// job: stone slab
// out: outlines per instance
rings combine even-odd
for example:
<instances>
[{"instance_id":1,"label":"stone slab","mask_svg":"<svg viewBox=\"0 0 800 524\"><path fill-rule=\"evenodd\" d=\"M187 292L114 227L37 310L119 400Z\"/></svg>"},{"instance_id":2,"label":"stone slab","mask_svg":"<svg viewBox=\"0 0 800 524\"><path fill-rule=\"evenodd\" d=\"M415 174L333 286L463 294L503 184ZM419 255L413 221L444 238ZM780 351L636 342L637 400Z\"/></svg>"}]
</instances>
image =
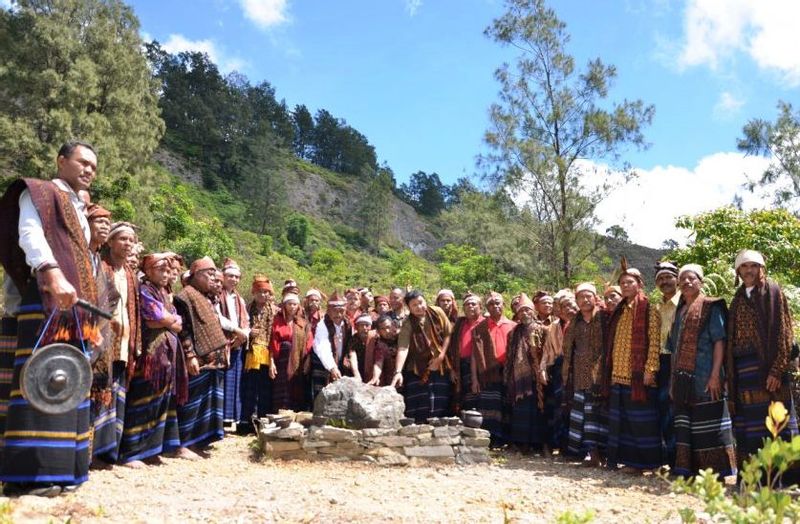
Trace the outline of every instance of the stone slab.
<instances>
[{"instance_id":1,"label":"stone slab","mask_svg":"<svg viewBox=\"0 0 800 524\"><path fill-rule=\"evenodd\" d=\"M422 446L450 446L457 445L461 444L461 437L448 437L446 438L417 438L417 445Z\"/></svg>"},{"instance_id":2,"label":"stone slab","mask_svg":"<svg viewBox=\"0 0 800 524\"><path fill-rule=\"evenodd\" d=\"M396 447L413 446L417 444L417 442L415 438L408 436L382 436L380 437L374 437L367 439L370 442L378 443L379 444L390 447Z\"/></svg>"},{"instance_id":3,"label":"stone slab","mask_svg":"<svg viewBox=\"0 0 800 524\"><path fill-rule=\"evenodd\" d=\"M408 426L400 428L398 431L399 435L407 436L416 435L422 433L431 433L433 429L433 426L425 424L413 424Z\"/></svg>"},{"instance_id":4,"label":"stone slab","mask_svg":"<svg viewBox=\"0 0 800 524\"><path fill-rule=\"evenodd\" d=\"M490 444L490 438L486 437L481 437L475 438L463 437L463 445L468 447L483 448L488 448Z\"/></svg>"},{"instance_id":5,"label":"stone slab","mask_svg":"<svg viewBox=\"0 0 800 524\"><path fill-rule=\"evenodd\" d=\"M264 452L269 454L272 453L279 453L285 451L289 451L300 450L302 447L301 443L296 441L278 440L273 440L265 442L264 447Z\"/></svg>"},{"instance_id":6,"label":"stone slab","mask_svg":"<svg viewBox=\"0 0 800 524\"><path fill-rule=\"evenodd\" d=\"M371 437L392 436L397 434L397 429L391 428L368 428L360 431L364 437Z\"/></svg>"},{"instance_id":7,"label":"stone slab","mask_svg":"<svg viewBox=\"0 0 800 524\"><path fill-rule=\"evenodd\" d=\"M487 430L476 428L469 428L465 427L461 429L461 435L467 437L480 438L482 437L489 438L491 433Z\"/></svg>"},{"instance_id":8,"label":"stone slab","mask_svg":"<svg viewBox=\"0 0 800 524\"><path fill-rule=\"evenodd\" d=\"M440 457L454 457L454 449L450 446L413 446L411 447L405 447L404 452L406 456L411 457L431 458Z\"/></svg>"},{"instance_id":9,"label":"stone slab","mask_svg":"<svg viewBox=\"0 0 800 524\"><path fill-rule=\"evenodd\" d=\"M342 441L354 441L358 439L360 435L360 431L326 426L315 432L314 439L325 440L337 442Z\"/></svg>"},{"instance_id":10,"label":"stone slab","mask_svg":"<svg viewBox=\"0 0 800 524\"><path fill-rule=\"evenodd\" d=\"M462 430L458 427L450 426L443 426L441 427L435 427L433 430L433 436L438 438L459 436Z\"/></svg>"}]
</instances>

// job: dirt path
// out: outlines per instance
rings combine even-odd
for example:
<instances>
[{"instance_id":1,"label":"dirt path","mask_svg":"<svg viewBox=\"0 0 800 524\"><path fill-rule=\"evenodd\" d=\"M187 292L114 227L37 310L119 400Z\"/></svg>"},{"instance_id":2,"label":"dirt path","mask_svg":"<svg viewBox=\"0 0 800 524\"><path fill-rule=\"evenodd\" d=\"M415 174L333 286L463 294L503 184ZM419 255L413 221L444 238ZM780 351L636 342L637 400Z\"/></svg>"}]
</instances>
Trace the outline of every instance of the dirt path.
<instances>
[{"instance_id":1,"label":"dirt path","mask_svg":"<svg viewBox=\"0 0 800 524\"><path fill-rule=\"evenodd\" d=\"M231 436L213 446L209 457L198 462L164 458L163 464L136 471L122 467L91 472L90 480L74 494L53 499L29 497L11 499L5 515L0 504L0 523L8 515L16 522L238 522L389 522L503 522L504 515L516 522L552 522L562 511L594 509L597 522L678 522L677 508L698 505L691 497L672 495L663 480L651 477L637 478L550 460L512 455L499 457L492 465L467 466L431 466L415 468L382 468L369 464L254 461L250 447L254 439Z\"/></svg>"}]
</instances>

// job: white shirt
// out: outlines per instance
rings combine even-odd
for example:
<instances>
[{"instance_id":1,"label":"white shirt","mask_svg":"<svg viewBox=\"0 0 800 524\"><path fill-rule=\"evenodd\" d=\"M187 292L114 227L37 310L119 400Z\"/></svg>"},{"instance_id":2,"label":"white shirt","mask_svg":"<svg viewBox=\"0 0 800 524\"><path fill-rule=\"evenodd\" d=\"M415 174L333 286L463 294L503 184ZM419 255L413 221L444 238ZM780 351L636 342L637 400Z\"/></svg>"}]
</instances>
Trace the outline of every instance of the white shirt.
<instances>
[{"instance_id":1,"label":"white shirt","mask_svg":"<svg viewBox=\"0 0 800 524\"><path fill-rule=\"evenodd\" d=\"M755 286L745 287L746 295L749 299Z\"/></svg>"},{"instance_id":2,"label":"white shirt","mask_svg":"<svg viewBox=\"0 0 800 524\"><path fill-rule=\"evenodd\" d=\"M128 304L129 298L127 277L124 266L114 271L114 284L121 297L114 312L114 318L118 320L123 328L120 337L120 360L127 362L128 358L130 336L131 332L130 321L128 317Z\"/></svg>"},{"instance_id":3,"label":"white shirt","mask_svg":"<svg viewBox=\"0 0 800 524\"><path fill-rule=\"evenodd\" d=\"M334 325L335 330L334 339L336 355L334 359L334 357L329 338L329 334L327 326L324 321L318 323L314 339L313 350L327 371L332 371L336 366L336 362L340 361L343 351L343 333L344 319L339 323Z\"/></svg>"},{"instance_id":4,"label":"white shirt","mask_svg":"<svg viewBox=\"0 0 800 524\"><path fill-rule=\"evenodd\" d=\"M223 298L226 302L228 311L231 316L230 319L224 316L220 304L216 304L216 308L223 330L228 331L235 331L239 329L239 322L237 310L238 296L234 293L228 293L227 291L223 291ZM242 310L245 316L245 321L249 322L249 316L246 310ZM249 336L250 328L244 328L245 335Z\"/></svg>"}]
</instances>

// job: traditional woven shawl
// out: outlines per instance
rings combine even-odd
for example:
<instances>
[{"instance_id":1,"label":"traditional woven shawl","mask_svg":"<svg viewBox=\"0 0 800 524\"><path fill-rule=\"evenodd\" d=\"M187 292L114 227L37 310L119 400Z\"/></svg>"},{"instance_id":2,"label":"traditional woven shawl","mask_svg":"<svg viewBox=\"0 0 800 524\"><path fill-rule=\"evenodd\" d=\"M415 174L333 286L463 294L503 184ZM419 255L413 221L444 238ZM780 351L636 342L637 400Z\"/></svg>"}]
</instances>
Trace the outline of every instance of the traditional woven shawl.
<instances>
[{"instance_id":1,"label":"traditional woven shawl","mask_svg":"<svg viewBox=\"0 0 800 524\"><path fill-rule=\"evenodd\" d=\"M589 382L593 388L602 382L603 373L602 369L604 363L603 354L605 343L607 315L604 311L596 310L590 322L585 322L580 313L569 325L564 333L563 350L562 380L569 397L575 389L584 389ZM588 368L575 360L575 352L578 336L577 329L589 329L584 341L588 346L588 353L583 356L592 362L590 376L584 376L580 370L584 370Z\"/></svg>"},{"instance_id":2,"label":"traditional woven shawl","mask_svg":"<svg viewBox=\"0 0 800 524\"><path fill-rule=\"evenodd\" d=\"M479 323L473 330L472 336L473 344L472 356L474 363L475 374L472 376L473 384L477 385L478 389L484 389L490 384L502 382L503 378L502 373L502 366L497 358L497 351L489 329L489 317Z\"/></svg>"},{"instance_id":3,"label":"traditional woven shawl","mask_svg":"<svg viewBox=\"0 0 800 524\"><path fill-rule=\"evenodd\" d=\"M287 380L291 382L298 372L303 372L302 365L304 355L307 342L308 333L305 320L297 316L292 323L292 338L291 347L288 347L288 341L284 341L281 345L280 350L282 352L287 350L290 351L287 367ZM279 311L277 314L283 316L283 311Z\"/></svg>"},{"instance_id":4,"label":"traditional woven shawl","mask_svg":"<svg viewBox=\"0 0 800 524\"><path fill-rule=\"evenodd\" d=\"M441 352L447 349L442 346L450 331L449 321L444 311L436 306L428 305L425 314L424 322L414 315L408 316L411 327L411 334L409 348L409 357L413 366L413 372L420 377L422 383L427 383L430 372L428 368L431 360L439 356ZM452 370L452 365L446 355L442 368L438 371L443 373L448 370Z\"/></svg>"},{"instance_id":5,"label":"traditional woven shawl","mask_svg":"<svg viewBox=\"0 0 800 524\"><path fill-rule=\"evenodd\" d=\"M458 317L453 325L448 352L448 358L451 364L453 370L452 377L453 377L452 384L453 393L452 397L453 409L456 413L460 411L461 393L462 383L461 385L460 367L461 363L460 352L460 344L461 332L467 321L465 316Z\"/></svg>"},{"instance_id":6,"label":"traditional woven shawl","mask_svg":"<svg viewBox=\"0 0 800 524\"><path fill-rule=\"evenodd\" d=\"M646 391L644 385L644 371L649 343L648 321L649 317L649 302L646 296L641 292L634 298L633 309L633 317L630 353L632 377L631 382L631 400L638 402L646 402ZM609 324L609 335L606 341L606 370L603 387L603 393L606 397L610 393L611 375L613 367L613 345L618 322L624 309L624 303L620 303L612 314Z\"/></svg>"},{"instance_id":7,"label":"traditional woven shawl","mask_svg":"<svg viewBox=\"0 0 800 524\"><path fill-rule=\"evenodd\" d=\"M194 351L198 357L202 357L225 348L227 341L214 308L206 296L190 285L186 285L174 298L186 304L190 319L193 337Z\"/></svg>"},{"instance_id":8,"label":"traditional woven shawl","mask_svg":"<svg viewBox=\"0 0 800 524\"><path fill-rule=\"evenodd\" d=\"M724 309L724 300L719 298L707 297L701 295L686 309L682 319L676 317L676 321L682 321L683 323L672 370L671 390L673 401L679 405L687 405L693 398L697 352L697 344L700 334L707 324L713 305L719 302ZM681 311L681 303L677 310Z\"/></svg>"},{"instance_id":9,"label":"traditional woven shawl","mask_svg":"<svg viewBox=\"0 0 800 524\"><path fill-rule=\"evenodd\" d=\"M538 379L536 371L540 369L543 345L546 331L541 324L535 322L529 325L518 324L509 334L506 364L503 369L506 398L508 402L512 404L533 394L533 389L535 384L539 409L543 409L544 395L544 386Z\"/></svg>"}]
</instances>

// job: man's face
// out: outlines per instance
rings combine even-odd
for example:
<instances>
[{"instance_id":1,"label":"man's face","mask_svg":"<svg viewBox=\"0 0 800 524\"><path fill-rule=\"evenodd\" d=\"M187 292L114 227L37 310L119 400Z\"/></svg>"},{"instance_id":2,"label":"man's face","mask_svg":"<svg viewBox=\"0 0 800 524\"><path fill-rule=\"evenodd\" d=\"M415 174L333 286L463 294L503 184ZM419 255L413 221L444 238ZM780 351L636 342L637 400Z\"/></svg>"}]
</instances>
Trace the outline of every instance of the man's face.
<instances>
[{"instance_id":1,"label":"man's face","mask_svg":"<svg viewBox=\"0 0 800 524\"><path fill-rule=\"evenodd\" d=\"M284 314L286 319L290 319L295 317L299 308L299 303L291 300L283 303Z\"/></svg>"},{"instance_id":2,"label":"man's face","mask_svg":"<svg viewBox=\"0 0 800 524\"><path fill-rule=\"evenodd\" d=\"M745 287L752 287L759 283L762 277L762 266L754 262L746 262L741 264L738 270L738 273Z\"/></svg>"},{"instance_id":3,"label":"man's face","mask_svg":"<svg viewBox=\"0 0 800 524\"><path fill-rule=\"evenodd\" d=\"M627 299L631 299L635 297L639 293L640 287L639 281L635 277L626 274L622 276L619 280L619 285L621 289L623 297Z\"/></svg>"},{"instance_id":4,"label":"man's face","mask_svg":"<svg viewBox=\"0 0 800 524\"><path fill-rule=\"evenodd\" d=\"M216 274L216 270L212 268L199 271L194 274L191 281L191 285L197 289L200 293L209 293L213 292L218 283Z\"/></svg>"},{"instance_id":5,"label":"man's face","mask_svg":"<svg viewBox=\"0 0 800 524\"><path fill-rule=\"evenodd\" d=\"M350 292L346 295L347 309L352 311L356 309L360 306L360 298L359 294Z\"/></svg>"},{"instance_id":6,"label":"man's face","mask_svg":"<svg viewBox=\"0 0 800 524\"><path fill-rule=\"evenodd\" d=\"M269 300L270 294L267 290L260 289L253 292L253 298L257 305L263 306Z\"/></svg>"},{"instance_id":7,"label":"man's face","mask_svg":"<svg viewBox=\"0 0 800 524\"><path fill-rule=\"evenodd\" d=\"M560 318L565 321L569 321L574 318L578 311L578 307L576 302L571 297L560 302Z\"/></svg>"},{"instance_id":8,"label":"man's face","mask_svg":"<svg viewBox=\"0 0 800 524\"><path fill-rule=\"evenodd\" d=\"M702 288L702 282L697 274L692 271L684 271L680 276L679 280L681 292L687 299L692 299L699 295Z\"/></svg>"},{"instance_id":9,"label":"man's face","mask_svg":"<svg viewBox=\"0 0 800 524\"><path fill-rule=\"evenodd\" d=\"M361 294L360 300L362 308L368 309L373 302L374 298L372 293L368 290L364 290Z\"/></svg>"},{"instance_id":10,"label":"man's face","mask_svg":"<svg viewBox=\"0 0 800 524\"><path fill-rule=\"evenodd\" d=\"M168 264L164 263L159 263L154 267L150 268L146 273L148 280L157 286L161 287L165 287L167 285L170 274L170 268Z\"/></svg>"},{"instance_id":11,"label":"man's face","mask_svg":"<svg viewBox=\"0 0 800 524\"><path fill-rule=\"evenodd\" d=\"M475 320L480 317L481 311L481 307L480 302L476 299L468 299L464 304L464 313L467 318L471 321Z\"/></svg>"},{"instance_id":12,"label":"man's face","mask_svg":"<svg viewBox=\"0 0 800 524\"><path fill-rule=\"evenodd\" d=\"M386 302L382 300L382 301L378 302L376 306L376 310L378 314L384 314L389 312L390 311L390 307L389 303Z\"/></svg>"},{"instance_id":13,"label":"man's face","mask_svg":"<svg viewBox=\"0 0 800 524\"><path fill-rule=\"evenodd\" d=\"M517 310L517 317L522 324L528 325L532 323L534 319L535 315L534 310L526 306L523 306Z\"/></svg>"},{"instance_id":14,"label":"man's face","mask_svg":"<svg viewBox=\"0 0 800 524\"><path fill-rule=\"evenodd\" d=\"M588 314L594 311L595 305L595 301L596 295L590 291L584 290L577 293L576 298L577 305L580 311Z\"/></svg>"},{"instance_id":15,"label":"man's face","mask_svg":"<svg viewBox=\"0 0 800 524\"><path fill-rule=\"evenodd\" d=\"M389 297L390 305L391 309L396 311L402 309L403 297L403 292L400 288L396 288L391 291Z\"/></svg>"},{"instance_id":16,"label":"man's face","mask_svg":"<svg viewBox=\"0 0 800 524\"><path fill-rule=\"evenodd\" d=\"M230 292L234 291L237 287L241 278L239 274L234 272L229 271L223 274L223 284L226 291Z\"/></svg>"},{"instance_id":17,"label":"man's face","mask_svg":"<svg viewBox=\"0 0 800 524\"><path fill-rule=\"evenodd\" d=\"M98 217L89 221L92 243L99 246L105 243L109 235L111 223L109 217Z\"/></svg>"},{"instance_id":18,"label":"man's face","mask_svg":"<svg viewBox=\"0 0 800 524\"><path fill-rule=\"evenodd\" d=\"M312 312L318 311L320 308L321 301L319 297L315 295L311 295L306 298L306 302L308 309Z\"/></svg>"},{"instance_id":19,"label":"man's face","mask_svg":"<svg viewBox=\"0 0 800 524\"><path fill-rule=\"evenodd\" d=\"M453 298L448 295L442 295L437 298L437 305L445 311L449 313L453 304Z\"/></svg>"},{"instance_id":20,"label":"man's face","mask_svg":"<svg viewBox=\"0 0 800 524\"><path fill-rule=\"evenodd\" d=\"M502 316L503 312L503 300L499 298L491 298L487 303L487 311L492 319L497 320Z\"/></svg>"},{"instance_id":21,"label":"man's face","mask_svg":"<svg viewBox=\"0 0 800 524\"><path fill-rule=\"evenodd\" d=\"M123 232L118 233L108 241L109 248L112 258L117 259L125 259L130 255L132 247L134 246L136 241L133 234L124 230Z\"/></svg>"},{"instance_id":22,"label":"man's face","mask_svg":"<svg viewBox=\"0 0 800 524\"><path fill-rule=\"evenodd\" d=\"M377 330L380 337L385 340L392 340L395 336L394 323L390 320L385 320L378 325Z\"/></svg>"},{"instance_id":23,"label":"man's face","mask_svg":"<svg viewBox=\"0 0 800 524\"><path fill-rule=\"evenodd\" d=\"M678 280L672 273L665 273L660 274L656 280L656 285L661 292L665 297L672 297L675 293L677 288Z\"/></svg>"},{"instance_id":24,"label":"man's face","mask_svg":"<svg viewBox=\"0 0 800 524\"><path fill-rule=\"evenodd\" d=\"M604 299L606 306L609 311L613 311L613 309L622 301L622 296L615 291L610 291L605 295Z\"/></svg>"},{"instance_id":25,"label":"man's face","mask_svg":"<svg viewBox=\"0 0 800 524\"><path fill-rule=\"evenodd\" d=\"M327 313L331 319L334 323L338 323L344 318L345 314L345 306L328 306Z\"/></svg>"},{"instance_id":26,"label":"man's face","mask_svg":"<svg viewBox=\"0 0 800 524\"><path fill-rule=\"evenodd\" d=\"M424 297L420 296L415 298L409 302L408 306L410 313L419 318L424 317L427 310L427 305Z\"/></svg>"},{"instance_id":27,"label":"man's face","mask_svg":"<svg viewBox=\"0 0 800 524\"><path fill-rule=\"evenodd\" d=\"M553 311L553 301L552 297L546 296L537 301L535 305L536 311L540 317L544 318L550 316Z\"/></svg>"},{"instance_id":28,"label":"man's face","mask_svg":"<svg viewBox=\"0 0 800 524\"><path fill-rule=\"evenodd\" d=\"M366 340L366 339L371 328L371 324L364 322L360 322L356 324L356 333L362 340Z\"/></svg>"},{"instance_id":29,"label":"man's face","mask_svg":"<svg viewBox=\"0 0 800 524\"><path fill-rule=\"evenodd\" d=\"M87 148L82 146L77 146L69 157L59 156L57 160L58 177L62 179L75 191L88 190L96 175L97 165L97 158L94 152Z\"/></svg>"},{"instance_id":30,"label":"man's face","mask_svg":"<svg viewBox=\"0 0 800 524\"><path fill-rule=\"evenodd\" d=\"M136 271L139 265L139 260L138 255L131 253L127 256L127 257L126 261L127 265L132 271Z\"/></svg>"}]
</instances>

